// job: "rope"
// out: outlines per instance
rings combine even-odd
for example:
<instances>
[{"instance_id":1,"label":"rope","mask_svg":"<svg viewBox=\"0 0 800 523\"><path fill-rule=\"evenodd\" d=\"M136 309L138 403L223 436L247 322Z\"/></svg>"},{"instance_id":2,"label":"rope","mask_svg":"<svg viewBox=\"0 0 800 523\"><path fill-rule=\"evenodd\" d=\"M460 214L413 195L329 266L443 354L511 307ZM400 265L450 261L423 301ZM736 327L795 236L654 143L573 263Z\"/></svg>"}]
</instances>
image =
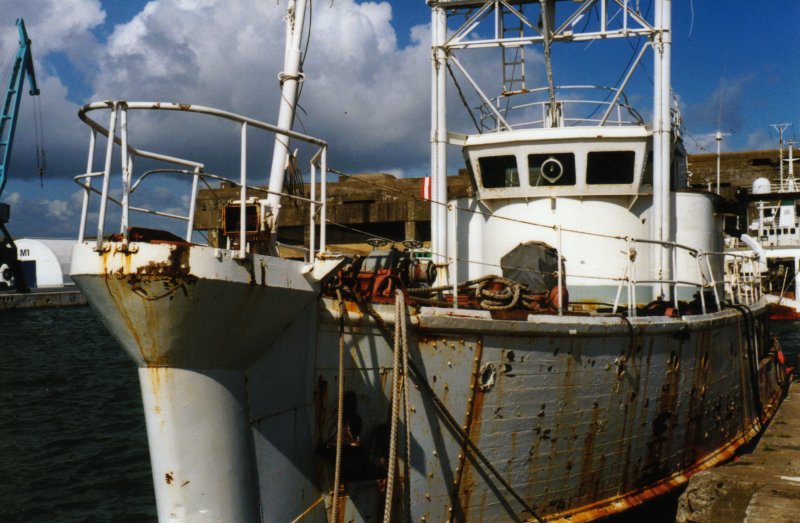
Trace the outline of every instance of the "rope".
<instances>
[{"instance_id":1,"label":"rope","mask_svg":"<svg viewBox=\"0 0 800 523\"><path fill-rule=\"evenodd\" d=\"M489 275L458 284L458 290L466 295L466 290L474 294L481 309L499 311L513 309L521 303L525 308L531 308L538 295L527 286L497 275ZM408 294L413 297L415 303L426 305L435 305L450 306L449 302L432 297L439 292L452 290L452 286L441 286L427 288L423 287L407 289ZM497 290L491 290L486 286L499 284L504 288ZM536 272L547 275L556 275L552 273L532 270L531 272ZM476 286L474 291L470 288Z\"/></svg>"},{"instance_id":2,"label":"rope","mask_svg":"<svg viewBox=\"0 0 800 523\"><path fill-rule=\"evenodd\" d=\"M334 482L332 500L332 521L339 521L339 495L341 476L341 457L343 442L343 408L344 386L344 354L345 350L344 333L345 321L347 314L345 303L341 290L337 289L337 297L339 300L340 316L339 327L339 365L338 388L338 403L335 465Z\"/></svg>"},{"instance_id":3,"label":"rope","mask_svg":"<svg viewBox=\"0 0 800 523\"><path fill-rule=\"evenodd\" d=\"M407 523L411 523L411 490L410 483L411 461L411 429L410 416L411 410L408 389L409 355L406 331L408 318L405 303L402 304L403 320L402 324L403 332L403 341L402 348L404 352L402 359L402 377L403 381L402 385L404 392L404 404L405 436L406 447L405 451L405 463L403 507L404 518ZM401 298L405 301L404 297Z\"/></svg>"},{"instance_id":4,"label":"rope","mask_svg":"<svg viewBox=\"0 0 800 523\"><path fill-rule=\"evenodd\" d=\"M472 440L449 411L447 407L441 400L424 377L424 375L412 360L408 358L408 365L409 371L417 384L429 396L449 428L459 439L481 462L486 468L523 508L525 512L528 512L537 523L544 523L544 521L500 473ZM353 298L362 310L366 310L377 324L383 336L392 347L393 336L392 330L370 303L366 302L353 293Z\"/></svg>"},{"instance_id":5,"label":"rope","mask_svg":"<svg viewBox=\"0 0 800 523\"><path fill-rule=\"evenodd\" d=\"M395 294L395 310L397 326L394 331L392 394L392 406L387 479L383 523L390 523L391 519L397 455L397 432L401 405L400 401L402 396L404 400L403 408L404 412L406 429L408 430L408 414L407 409L408 401L407 390L405 386L404 373L401 367L405 368L407 359L406 312L404 297L402 291L397 290ZM408 447L408 437L406 443ZM407 461L406 466L410 466Z\"/></svg>"}]
</instances>

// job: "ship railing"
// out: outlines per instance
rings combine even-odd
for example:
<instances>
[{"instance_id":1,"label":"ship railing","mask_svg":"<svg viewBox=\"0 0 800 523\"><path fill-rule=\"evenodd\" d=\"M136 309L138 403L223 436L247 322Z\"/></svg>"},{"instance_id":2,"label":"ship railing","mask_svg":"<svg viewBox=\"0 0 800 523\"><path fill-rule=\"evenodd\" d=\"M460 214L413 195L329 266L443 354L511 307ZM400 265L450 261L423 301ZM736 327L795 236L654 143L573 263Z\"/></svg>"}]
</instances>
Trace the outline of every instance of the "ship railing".
<instances>
[{"instance_id":1,"label":"ship railing","mask_svg":"<svg viewBox=\"0 0 800 523\"><path fill-rule=\"evenodd\" d=\"M647 302L656 302L669 294L672 301L662 302L662 306L671 306L676 311L686 310L685 301L692 300L691 307L704 313L721 310L728 304L752 305L761 298L763 290L758 256L751 254L709 251L679 243L629 237L531 222L525 222L549 232L539 236L538 240L555 247L556 259L564 261L565 234L573 237L566 239L572 244L585 242L574 237L592 238L602 241L582 248L622 254L626 260L622 263L607 263L608 272L581 273L573 271L566 273L562 262L554 271L537 270L530 267L512 267L463 258L449 258L454 297L458 292L458 262L464 263L471 278L487 275L498 269L505 270L510 268L519 271L535 273L543 277L556 277L558 289L574 285L614 289L613 305L608 302L590 302L595 305L607 304L615 314L627 309L627 316L636 317L644 294L653 298ZM656 267L661 264L660 259L670 270L662 271ZM563 316L565 308L558 306L558 314ZM650 257L639 255L650 248ZM453 299L453 307L458 308L458 300ZM457 219L450 227L457 227Z\"/></svg>"},{"instance_id":2,"label":"ship railing","mask_svg":"<svg viewBox=\"0 0 800 523\"><path fill-rule=\"evenodd\" d=\"M109 201L121 208L120 229L121 243L119 249L128 249L131 211L186 222L185 241L191 243L194 230L194 220L200 181L208 185L209 180L224 182L240 188L239 213L238 249L234 251L234 257L245 258L248 249L247 210L248 192L274 194L309 204L310 235L308 248L297 246L305 252L306 261L311 262L315 259L316 223L319 222L319 252L326 250L326 212L327 142L298 132L281 129L271 124L225 111L198 105L152 102L104 101L84 105L78 115L90 128L90 140L86 172L73 178L83 188L83 196L78 241L83 242L86 237L91 195L99 195L100 199L97 221L96 251L108 251L111 245L105 240ZM234 122L240 125L239 180L204 172L204 163L144 150L130 144L128 132L128 111L172 111L198 113ZM309 197L274 191L248 184L247 162L248 132L251 128L269 133L282 135L313 146L316 150L310 161ZM190 177L191 183L187 215L131 205L131 197L143 181L155 174L165 174ZM137 180L133 181L134 161L137 157L164 163L171 167L151 169L141 174ZM120 185L119 196L113 195L111 190L112 168L115 146L119 149L120 170L119 175ZM94 170L98 134L107 137L104 161L102 170ZM88 112L108 109L110 122L106 126L89 117ZM96 178L102 179L99 189L91 183Z\"/></svg>"},{"instance_id":3,"label":"ship railing","mask_svg":"<svg viewBox=\"0 0 800 523\"><path fill-rule=\"evenodd\" d=\"M783 193L791 193L800 192L800 182L794 177L787 174L783 178L773 179L772 182L772 186L776 188L776 192Z\"/></svg>"},{"instance_id":4,"label":"ship railing","mask_svg":"<svg viewBox=\"0 0 800 523\"><path fill-rule=\"evenodd\" d=\"M557 115L555 119L560 127L583 126L623 126L644 125L644 119L633 106L629 104L623 91L617 88L589 85L576 85L572 86L556 86L557 97L556 104ZM480 106L480 125L482 133L504 130L506 121L515 129L548 128L553 119L549 117L552 110L550 101L545 99L530 101L523 103L511 103L524 94L526 98L547 96L549 88L538 88L502 95L488 100ZM606 94L602 99L596 99L578 96L587 91L599 91ZM569 92L571 96L562 94Z\"/></svg>"},{"instance_id":5,"label":"ship railing","mask_svg":"<svg viewBox=\"0 0 800 523\"><path fill-rule=\"evenodd\" d=\"M636 291L639 286L672 288L672 304L676 311L680 308L680 288L696 289L696 293L703 315L709 311L706 293L710 290L716 310L721 310L724 299L731 303L752 304L760 298L761 290L757 259L751 256L720 252L705 251L675 242L666 242L644 239L626 238L628 257L628 261L621 278L615 278L618 284L612 311L616 312L620 309L622 290L627 289L627 301L628 315L636 317ZM636 253L638 245L650 245L664 247L671 259L673 278L636 278ZM686 267L692 274L681 273L681 267ZM715 258L723 263L711 262ZM720 286L724 291L720 294Z\"/></svg>"}]
</instances>

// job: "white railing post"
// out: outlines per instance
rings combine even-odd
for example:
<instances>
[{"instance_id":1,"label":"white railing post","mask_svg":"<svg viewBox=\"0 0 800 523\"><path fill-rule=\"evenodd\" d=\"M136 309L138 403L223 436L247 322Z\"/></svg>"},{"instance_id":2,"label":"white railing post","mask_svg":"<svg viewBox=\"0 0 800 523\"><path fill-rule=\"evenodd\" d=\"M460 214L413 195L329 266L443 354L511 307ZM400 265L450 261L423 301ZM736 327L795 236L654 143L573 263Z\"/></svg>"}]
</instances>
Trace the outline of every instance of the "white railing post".
<instances>
[{"instance_id":1,"label":"white railing post","mask_svg":"<svg viewBox=\"0 0 800 523\"><path fill-rule=\"evenodd\" d=\"M78 242L83 243L85 236L85 230L88 213L88 209L91 192L91 177L87 175L93 172L93 164L96 142L96 130L92 129L90 135L89 153L88 154L86 172L87 176L83 184L84 190L81 213L78 237Z\"/></svg>"},{"instance_id":2,"label":"white railing post","mask_svg":"<svg viewBox=\"0 0 800 523\"><path fill-rule=\"evenodd\" d=\"M103 245L103 237L109 187L111 165L116 128L117 112L117 106L115 102L112 106L108 131L108 138L105 161L99 213L96 243L96 250L101 252Z\"/></svg>"},{"instance_id":3,"label":"white railing post","mask_svg":"<svg viewBox=\"0 0 800 523\"><path fill-rule=\"evenodd\" d=\"M629 273L630 261L628 261L624 269L623 274L618 284L614 302L613 305L612 312L614 315L617 311L619 304L622 288L624 286L626 286L626 281L628 273Z\"/></svg>"},{"instance_id":4,"label":"white railing post","mask_svg":"<svg viewBox=\"0 0 800 523\"><path fill-rule=\"evenodd\" d=\"M702 272L700 257L705 255L701 252L698 252L695 257L696 267L697 267L698 283L700 299L701 303L702 313L706 314L707 312L704 294L704 287L703 282L704 278Z\"/></svg>"},{"instance_id":5,"label":"white railing post","mask_svg":"<svg viewBox=\"0 0 800 523\"><path fill-rule=\"evenodd\" d=\"M458 255L457 246L457 210L456 206L447 204L449 225L448 240L448 249L452 255L447 257L449 267L450 275L452 279L453 305L453 309L458 309L458 272L457 259Z\"/></svg>"},{"instance_id":6,"label":"white railing post","mask_svg":"<svg viewBox=\"0 0 800 523\"><path fill-rule=\"evenodd\" d=\"M240 160L240 244L238 254L239 259L244 259L246 251L246 202L247 178L246 174L247 168L247 123L243 121L241 129Z\"/></svg>"},{"instance_id":7,"label":"white railing post","mask_svg":"<svg viewBox=\"0 0 800 523\"><path fill-rule=\"evenodd\" d=\"M129 219L130 176L128 158L127 116L127 108L124 103L119 106L120 115L121 155L121 171L122 193L122 202L120 232L122 236L123 245L127 245L128 241Z\"/></svg>"},{"instance_id":8,"label":"white railing post","mask_svg":"<svg viewBox=\"0 0 800 523\"><path fill-rule=\"evenodd\" d=\"M721 310L722 306L721 301L717 287L717 281L708 255L706 254L704 257L706 264L711 279L711 283L715 299L717 310ZM723 254L723 267L725 263Z\"/></svg>"},{"instance_id":9,"label":"white railing post","mask_svg":"<svg viewBox=\"0 0 800 523\"><path fill-rule=\"evenodd\" d=\"M315 259L316 232L315 217L317 208L316 195L316 174L317 170L316 157L311 160L310 167L309 218L309 224L310 228L309 233L309 245L307 259L307 263L314 263Z\"/></svg>"},{"instance_id":10,"label":"white railing post","mask_svg":"<svg viewBox=\"0 0 800 523\"><path fill-rule=\"evenodd\" d=\"M195 167L192 184L192 191L189 208L187 228L186 239L187 243L192 241L192 236L197 197L199 181L199 167Z\"/></svg>"},{"instance_id":11,"label":"white railing post","mask_svg":"<svg viewBox=\"0 0 800 523\"><path fill-rule=\"evenodd\" d=\"M558 296L559 300L558 307L558 315L563 316L564 295L563 288L562 256L562 229L560 224L556 225L557 237L557 258Z\"/></svg>"},{"instance_id":12,"label":"white railing post","mask_svg":"<svg viewBox=\"0 0 800 523\"><path fill-rule=\"evenodd\" d=\"M673 302L676 310L679 314L678 286L679 278L678 263L678 245L673 243L668 245L672 246L671 247L672 269L671 279L672 277L672 286Z\"/></svg>"},{"instance_id":13,"label":"white railing post","mask_svg":"<svg viewBox=\"0 0 800 523\"><path fill-rule=\"evenodd\" d=\"M322 147L321 161L320 186L321 213L320 211L320 241L319 252L323 252L327 250L326 237L326 224L327 220L326 216L327 210L327 191L327 144Z\"/></svg>"},{"instance_id":14,"label":"white railing post","mask_svg":"<svg viewBox=\"0 0 800 523\"><path fill-rule=\"evenodd\" d=\"M627 284L628 296L628 311L629 317L636 317L636 283L635 260L635 255L632 255L636 248L636 239L628 239L628 249L629 247L628 256L630 269L629 274L629 280Z\"/></svg>"}]
</instances>

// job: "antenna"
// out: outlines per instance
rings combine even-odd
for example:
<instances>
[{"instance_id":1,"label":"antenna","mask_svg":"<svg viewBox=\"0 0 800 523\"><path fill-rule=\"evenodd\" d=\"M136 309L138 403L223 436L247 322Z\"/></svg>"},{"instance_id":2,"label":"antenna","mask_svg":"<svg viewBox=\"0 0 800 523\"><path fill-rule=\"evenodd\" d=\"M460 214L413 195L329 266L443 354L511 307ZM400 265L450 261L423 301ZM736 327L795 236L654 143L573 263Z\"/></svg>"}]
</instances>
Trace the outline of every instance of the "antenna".
<instances>
[{"instance_id":1,"label":"antenna","mask_svg":"<svg viewBox=\"0 0 800 523\"><path fill-rule=\"evenodd\" d=\"M783 186L783 175L784 171L783 164L783 144L784 146L783 137L783 131L793 124L789 123L779 123L777 124L770 124L770 128L771 127L776 130L779 134L779 162L780 184L779 186L782 190Z\"/></svg>"}]
</instances>

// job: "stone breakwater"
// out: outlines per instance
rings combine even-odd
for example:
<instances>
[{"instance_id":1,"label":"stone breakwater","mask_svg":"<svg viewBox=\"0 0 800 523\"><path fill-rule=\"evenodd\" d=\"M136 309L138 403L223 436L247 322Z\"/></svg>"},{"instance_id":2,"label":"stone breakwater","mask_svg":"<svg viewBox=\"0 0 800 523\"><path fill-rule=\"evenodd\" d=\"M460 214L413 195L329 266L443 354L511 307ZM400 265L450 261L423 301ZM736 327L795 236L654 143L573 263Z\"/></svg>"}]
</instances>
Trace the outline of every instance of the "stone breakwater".
<instances>
[{"instance_id":1,"label":"stone breakwater","mask_svg":"<svg viewBox=\"0 0 800 523\"><path fill-rule=\"evenodd\" d=\"M731 523L735 522L762 523L786 523L800 521L800 382L795 382L790 387L788 395L777 414L757 445L754 452L724 466L702 472L692 477L686 490L680 498L676 523Z\"/></svg>"}]
</instances>

